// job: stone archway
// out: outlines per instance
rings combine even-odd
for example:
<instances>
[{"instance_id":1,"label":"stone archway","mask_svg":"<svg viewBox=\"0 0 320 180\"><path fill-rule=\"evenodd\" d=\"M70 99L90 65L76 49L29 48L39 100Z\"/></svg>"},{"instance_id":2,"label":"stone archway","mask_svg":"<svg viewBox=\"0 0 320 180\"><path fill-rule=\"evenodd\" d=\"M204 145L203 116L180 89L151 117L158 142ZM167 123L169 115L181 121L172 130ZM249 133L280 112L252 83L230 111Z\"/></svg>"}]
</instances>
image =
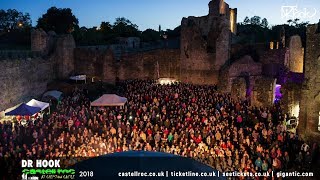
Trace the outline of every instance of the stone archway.
<instances>
[{"instance_id":1,"label":"stone archway","mask_svg":"<svg viewBox=\"0 0 320 180\"><path fill-rule=\"evenodd\" d=\"M249 74L247 72L243 72L239 74L241 75L237 77L232 80L231 89L231 95L235 98L240 98L242 100L246 100L249 95L249 89L250 85Z\"/></svg>"}]
</instances>

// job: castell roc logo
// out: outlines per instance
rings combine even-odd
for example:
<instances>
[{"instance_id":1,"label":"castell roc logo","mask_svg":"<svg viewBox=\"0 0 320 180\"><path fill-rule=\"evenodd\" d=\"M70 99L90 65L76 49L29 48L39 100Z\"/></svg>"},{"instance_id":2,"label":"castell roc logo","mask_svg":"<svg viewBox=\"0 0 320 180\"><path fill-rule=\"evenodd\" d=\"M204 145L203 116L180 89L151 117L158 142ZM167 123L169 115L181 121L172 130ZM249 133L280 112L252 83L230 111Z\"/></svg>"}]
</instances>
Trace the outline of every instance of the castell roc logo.
<instances>
[{"instance_id":1,"label":"castell roc logo","mask_svg":"<svg viewBox=\"0 0 320 180\"><path fill-rule=\"evenodd\" d=\"M35 176L28 177L28 175L24 173L22 175L22 180L38 180L39 178Z\"/></svg>"},{"instance_id":2,"label":"castell roc logo","mask_svg":"<svg viewBox=\"0 0 320 180\"><path fill-rule=\"evenodd\" d=\"M22 174L22 180L27 180L27 174Z\"/></svg>"},{"instance_id":3,"label":"castell roc logo","mask_svg":"<svg viewBox=\"0 0 320 180\"><path fill-rule=\"evenodd\" d=\"M282 6L281 9L281 18L284 19L309 19L315 17L317 13L317 9L313 7L307 8L308 7L302 8L301 8L296 5L294 6Z\"/></svg>"}]
</instances>

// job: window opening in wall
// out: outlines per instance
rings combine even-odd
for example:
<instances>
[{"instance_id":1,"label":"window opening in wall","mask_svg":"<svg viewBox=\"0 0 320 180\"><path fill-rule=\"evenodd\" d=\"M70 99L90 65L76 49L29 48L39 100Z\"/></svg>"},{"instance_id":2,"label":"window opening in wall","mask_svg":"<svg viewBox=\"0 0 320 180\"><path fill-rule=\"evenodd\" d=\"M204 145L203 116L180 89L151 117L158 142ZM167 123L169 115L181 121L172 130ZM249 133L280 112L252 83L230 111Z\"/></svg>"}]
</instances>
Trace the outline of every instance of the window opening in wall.
<instances>
[{"instance_id":1,"label":"window opening in wall","mask_svg":"<svg viewBox=\"0 0 320 180\"><path fill-rule=\"evenodd\" d=\"M274 98L274 103L276 103L280 101L282 97L281 89L281 85L280 84L276 84L275 91L274 90L275 95L274 93L275 100Z\"/></svg>"},{"instance_id":2,"label":"window opening in wall","mask_svg":"<svg viewBox=\"0 0 320 180\"><path fill-rule=\"evenodd\" d=\"M300 110L300 106L299 103L295 103L292 109L291 116L297 118L299 117Z\"/></svg>"}]
</instances>

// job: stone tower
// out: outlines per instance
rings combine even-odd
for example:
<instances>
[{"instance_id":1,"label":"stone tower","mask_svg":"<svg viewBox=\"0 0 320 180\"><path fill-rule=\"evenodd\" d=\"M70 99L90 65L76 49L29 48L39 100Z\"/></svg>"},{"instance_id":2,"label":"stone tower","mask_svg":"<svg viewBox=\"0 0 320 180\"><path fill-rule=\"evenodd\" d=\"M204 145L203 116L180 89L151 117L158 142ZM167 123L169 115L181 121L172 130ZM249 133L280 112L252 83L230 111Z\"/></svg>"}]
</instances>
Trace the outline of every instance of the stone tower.
<instances>
[{"instance_id":1,"label":"stone tower","mask_svg":"<svg viewBox=\"0 0 320 180\"><path fill-rule=\"evenodd\" d=\"M222 0L213 0L209 2L209 12L208 16L183 18L181 24L181 52L180 56L181 64L181 68L180 81L187 82L198 84L215 84L218 82L219 70L227 61L230 57L231 41L231 31L230 10L229 5ZM236 10L233 13L233 21L235 26L236 16ZM236 27L231 28L235 31Z\"/></svg>"},{"instance_id":2,"label":"stone tower","mask_svg":"<svg viewBox=\"0 0 320 180\"><path fill-rule=\"evenodd\" d=\"M61 79L65 79L67 78L74 73L74 50L76 46L75 41L72 35L70 34L66 34L68 35L61 35L57 38L55 54L54 56L55 56L57 67L57 78Z\"/></svg>"},{"instance_id":3,"label":"stone tower","mask_svg":"<svg viewBox=\"0 0 320 180\"><path fill-rule=\"evenodd\" d=\"M51 31L50 30L47 34L44 30L40 29L33 29L31 32L31 51L35 51L40 52L44 55L48 55L48 54L53 52L55 46L56 38L57 36L55 32Z\"/></svg>"},{"instance_id":4,"label":"stone tower","mask_svg":"<svg viewBox=\"0 0 320 180\"><path fill-rule=\"evenodd\" d=\"M237 34L237 8L233 8L235 9L230 9L230 29L233 34Z\"/></svg>"},{"instance_id":5,"label":"stone tower","mask_svg":"<svg viewBox=\"0 0 320 180\"><path fill-rule=\"evenodd\" d=\"M218 16L220 16L222 14L226 14L226 2L225 4L224 0L211 0L208 5L209 7L209 15Z\"/></svg>"},{"instance_id":6,"label":"stone tower","mask_svg":"<svg viewBox=\"0 0 320 180\"><path fill-rule=\"evenodd\" d=\"M302 90L300 106L299 121L299 125L298 130L301 135L306 139L316 141L316 140L320 141L319 121L320 119L320 50L319 52L320 46L320 29L319 25L316 24L307 26L306 50L305 61L305 72L304 70L305 77L305 81Z\"/></svg>"},{"instance_id":7,"label":"stone tower","mask_svg":"<svg viewBox=\"0 0 320 180\"><path fill-rule=\"evenodd\" d=\"M295 35L290 38L289 49L289 68L291 72L299 73L303 73L304 49L302 46L302 44L301 39L299 35Z\"/></svg>"},{"instance_id":8,"label":"stone tower","mask_svg":"<svg viewBox=\"0 0 320 180\"><path fill-rule=\"evenodd\" d=\"M31 32L31 49L32 51L36 51L44 53L47 51L48 40L48 36L46 32L44 30L40 29L33 29Z\"/></svg>"}]
</instances>

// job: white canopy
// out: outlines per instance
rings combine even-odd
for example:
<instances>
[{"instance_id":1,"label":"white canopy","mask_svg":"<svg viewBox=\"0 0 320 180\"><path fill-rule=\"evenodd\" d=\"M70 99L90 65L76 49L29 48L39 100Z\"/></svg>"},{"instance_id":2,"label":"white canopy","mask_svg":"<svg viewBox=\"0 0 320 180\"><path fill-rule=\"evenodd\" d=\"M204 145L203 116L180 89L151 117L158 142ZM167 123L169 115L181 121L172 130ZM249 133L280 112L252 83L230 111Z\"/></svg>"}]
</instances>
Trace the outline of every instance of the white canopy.
<instances>
[{"instance_id":1,"label":"white canopy","mask_svg":"<svg viewBox=\"0 0 320 180\"><path fill-rule=\"evenodd\" d=\"M63 93L59 91L55 90L51 90L53 91L48 91L42 95L44 96L43 97L49 96L53 97L58 100L60 100L61 96Z\"/></svg>"},{"instance_id":2,"label":"white canopy","mask_svg":"<svg viewBox=\"0 0 320 180\"><path fill-rule=\"evenodd\" d=\"M99 98L91 103L91 106L125 106L123 105L127 102L127 98L119 96L115 94L105 94Z\"/></svg>"},{"instance_id":3,"label":"white canopy","mask_svg":"<svg viewBox=\"0 0 320 180\"><path fill-rule=\"evenodd\" d=\"M49 107L49 103L43 102L33 99L31 100L27 103L26 104L30 106L37 107L41 108L41 111Z\"/></svg>"},{"instance_id":4,"label":"white canopy","mask_svg":"<svg viewBox=\"0 0 320 180\"><path fill-rule=\"evenodd\" d=\"M86 81L86 75L78 75L76 76L71 76L70 78L71 80L82 81Z\"/></svg>"}]
</instances>

